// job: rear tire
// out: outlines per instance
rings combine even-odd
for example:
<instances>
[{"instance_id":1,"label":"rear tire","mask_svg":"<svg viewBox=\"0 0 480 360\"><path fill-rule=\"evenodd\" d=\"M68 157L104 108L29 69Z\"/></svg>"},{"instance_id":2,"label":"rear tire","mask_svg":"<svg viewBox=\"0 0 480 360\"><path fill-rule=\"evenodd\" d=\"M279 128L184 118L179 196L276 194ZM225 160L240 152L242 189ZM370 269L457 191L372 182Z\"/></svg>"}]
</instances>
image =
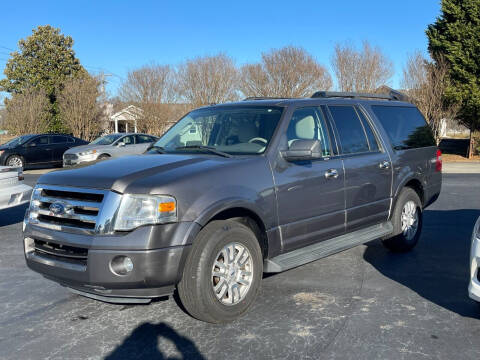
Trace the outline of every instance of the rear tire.
<instances>
[{"instance_id":1,"label":"rear tire","mask_svg":"<svg viewBox=\"0 0 480 360\"><path fill-rule=\"evenodd\" d=\"M22 167L23 169L25 164L22 157L18 155L12 155L7 158L6 163L7 166Z\"/></svg>"},{"instance_id":2,"label":"rear tire","mask_svg":"<svg viewBox=\"0 0 480 360\"><path fill-rule=\"evenodd\" d=\"M195 239L185 264L182 278L177 288L181 302L190 315L200 320L212 323L225 323L233 321L243 315L253 304L260 287L263 271L263 257L257 238L250 228L240 223L231 220L211 221L202 229Z\"/></svg>"},{"instance_id":3,"label":"rear tire","mask_svg":"<svg viewBox=\"0 0 480 360\"><path fill-rule=\"evenodd\" d=\"M423 219L422 207L420 199L417 193L411 188L405 187L398 196L391 220L394 228L393 236L382 241L385 247L394 252L405 252L409 251L415 247L421 234Z\"/></svg>"}]
</instances>

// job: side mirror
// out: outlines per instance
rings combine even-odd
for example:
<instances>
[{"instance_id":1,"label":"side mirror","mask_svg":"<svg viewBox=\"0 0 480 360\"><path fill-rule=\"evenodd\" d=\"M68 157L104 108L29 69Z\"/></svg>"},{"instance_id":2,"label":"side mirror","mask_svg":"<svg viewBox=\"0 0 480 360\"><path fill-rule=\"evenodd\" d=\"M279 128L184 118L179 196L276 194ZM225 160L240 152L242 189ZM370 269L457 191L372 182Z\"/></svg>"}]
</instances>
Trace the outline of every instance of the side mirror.
<instances>
[{"instance_id":1,"label":"side mirror","mask_svg":"<svg viewBox=\"0 0 480 360\"><path fill-rule=\"evenodd\" d=\"M28 147L35 147L36 145L36 143L32 142L25 145Z\"/></svg>"},{"instance_id":2,"label":"side mirror","mask_svg":"<svg viewBox=\"0 0 480 360\"><path fill-rule=\"evenodd\" d=\"M321 158L322 154L321 149L321 144L319 140L306 140L300 139L292 142L289 147L287 151L283 151L282 154L283 158L287 161L294 161L311 160Z\"/></svg>"},{"instance_id":3,"label":"side mirror","mask_svg":"<svg viewBox=\"0 0 480 360\"><path fill-rule=\"evenodd\" d=\"M119 147L124 147L126 144L124 142L120 142L116 145Z\"/></svg>"}]
</instances>

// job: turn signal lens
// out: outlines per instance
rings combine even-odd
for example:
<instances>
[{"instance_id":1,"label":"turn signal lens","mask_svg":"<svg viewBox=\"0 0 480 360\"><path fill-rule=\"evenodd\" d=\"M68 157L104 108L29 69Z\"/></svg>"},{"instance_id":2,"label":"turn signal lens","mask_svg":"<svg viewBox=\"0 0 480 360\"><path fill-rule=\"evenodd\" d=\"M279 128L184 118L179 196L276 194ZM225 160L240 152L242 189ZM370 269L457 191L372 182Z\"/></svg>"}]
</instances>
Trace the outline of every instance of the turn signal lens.
<instances>
[{"instance_id":1,"label":"turn signal lens","mask_svg":"<svg viewBox=\"0 0 480 360\"><path fill-rule=\"evenodd\" d=\"M160 203L159 206L159 212L163 213L164 212L171 212L175 211L175 202L166 202L164 203Z\"/></svg>"}]
</instances>

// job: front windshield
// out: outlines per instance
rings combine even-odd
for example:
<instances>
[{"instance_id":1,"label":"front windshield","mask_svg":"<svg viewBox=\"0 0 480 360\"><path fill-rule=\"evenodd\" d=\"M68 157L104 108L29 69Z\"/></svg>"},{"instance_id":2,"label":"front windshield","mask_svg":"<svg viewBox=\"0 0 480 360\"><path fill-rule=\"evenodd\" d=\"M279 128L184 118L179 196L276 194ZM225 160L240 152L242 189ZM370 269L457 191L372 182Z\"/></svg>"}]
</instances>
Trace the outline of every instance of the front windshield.
<instances>
[{"instance_id":1,"label":"front windshield","mask_svg":"<svg viewBox=\"0 0 480 360\"><path fill-rule=\"evenodd\" d=\"M13 139L12 139L4 144L6 146L11 147L15 147L24 143L34 135L23 135L25 136L20 136Z\"/></svg>"},{"instance_id":2,"label":"front windshield","mask_svg":"<svg viewBox=\"0 0 480 360\"><path fill-rule=\"evenodd\" d=\"M200 150L202 146L207 146L228 154L260 154L264 152L282 115L283 108L272 106L230 106L226 107L215 107L195 110L185 116L155 143L155 147L161 148L163 152L192 152Z\"/></svg>"},{"instance_id":3,"label":"front windshield","mask_svg":"<svg viewBox=\"0 0 480 360\"><path fill-rule=\"evenodd\" d=\"M90 144L103 145L109 145L113 143L115 141L123 135L119 134L109 134L111 135L106 135L98 138L91 142Z\"/></svg>"}]
</instances>

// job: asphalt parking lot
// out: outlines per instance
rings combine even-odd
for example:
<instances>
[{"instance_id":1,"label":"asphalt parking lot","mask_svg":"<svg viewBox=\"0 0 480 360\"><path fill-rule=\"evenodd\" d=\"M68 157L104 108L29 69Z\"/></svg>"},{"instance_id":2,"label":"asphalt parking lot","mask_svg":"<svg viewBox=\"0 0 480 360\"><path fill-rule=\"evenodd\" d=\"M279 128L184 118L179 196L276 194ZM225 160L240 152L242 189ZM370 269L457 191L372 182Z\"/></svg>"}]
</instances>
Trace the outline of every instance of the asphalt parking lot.
<instances>
[{"instance_id":1,"label":"asphalt parking lot","mask_svg":"<svg viewBox=\"0 0 480 360\"><path fill-rule=\"evenodd\" d=\"M444 185L439 200L425 211L423 231L419 245L411 253L394 255L385 250L378 240L283 273L265 277L261 293L251 311L241 319L224 327L195 321L183 312L173 297L158 300L148 305L135 306L106 304L78 296L28 270L24 262L21 235L24 206L0 212L0 359L84 359L88 358L131 359L143 358L156 359L176 358L243 359L480 359L480 307L467 296L470 236L476 217L480 216L480 174L444 174ZM38 174L28 174L25 179L32 185L38 178Z\"/></svg>"}]
</instances>

